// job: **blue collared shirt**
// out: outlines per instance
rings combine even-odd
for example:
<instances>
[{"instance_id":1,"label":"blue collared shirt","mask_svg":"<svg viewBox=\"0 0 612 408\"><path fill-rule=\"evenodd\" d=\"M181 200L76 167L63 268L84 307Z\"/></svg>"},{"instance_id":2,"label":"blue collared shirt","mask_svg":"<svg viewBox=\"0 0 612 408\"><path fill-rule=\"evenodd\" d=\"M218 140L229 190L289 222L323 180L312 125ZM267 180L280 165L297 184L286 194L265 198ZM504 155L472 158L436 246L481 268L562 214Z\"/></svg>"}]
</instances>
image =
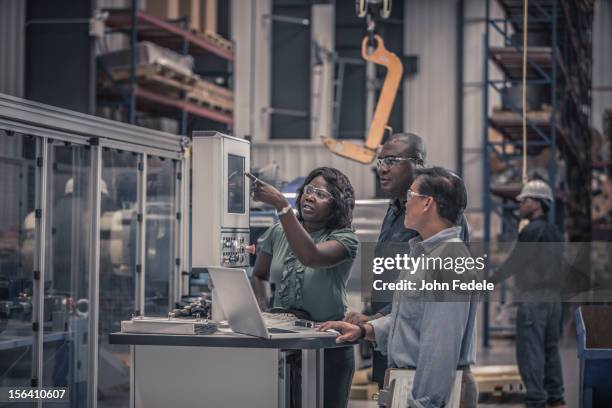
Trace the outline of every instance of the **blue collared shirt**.
<instances>
[{"instance_id":1,"label":"blue collared shirt","mask_svg":"<svg viewBox=\"0 0 612 408\"><path fill-rule=\"evenodd\" d=\"M392 312L388 315L369 322L373 326L377 348L382 352L387 354L389 366L404 368L416 367L413 390L409 403L409 407L426 408L440 407L448 397L458 367L474 364L476 351L475 330L476 302L433 302L403 299L404 294L396 292L393 299ZM446 242L460 242L461 227L457 226L443 230L424 241L419 236L410 240L411 256L416 257L423 253L430 253ZM470 256L468 249L464 247L466 256Z\"/></svg>"},{"instance_id":2,"label":"blue collared shirt","mask_svg":"<svg viewBox=\"0 0 612 408\"><path fill-rule=\"evenodd\" d=\"M378 240L378 246L375 252L378 252L380 244L391 242L397 243L404 242L408 243L412 239L419 236L417 230L409 229L404 226L406 210L406 201L401 201L395 197L390 202L387 212L383 220L380 234ZM463 213L457 223L461 228L461 239L467 244L469 244L469 228L464 214ZM374 312L386 315L391 312L391 303L383 302L374 302L372 305Z\"/></svg>"}]
</instances>

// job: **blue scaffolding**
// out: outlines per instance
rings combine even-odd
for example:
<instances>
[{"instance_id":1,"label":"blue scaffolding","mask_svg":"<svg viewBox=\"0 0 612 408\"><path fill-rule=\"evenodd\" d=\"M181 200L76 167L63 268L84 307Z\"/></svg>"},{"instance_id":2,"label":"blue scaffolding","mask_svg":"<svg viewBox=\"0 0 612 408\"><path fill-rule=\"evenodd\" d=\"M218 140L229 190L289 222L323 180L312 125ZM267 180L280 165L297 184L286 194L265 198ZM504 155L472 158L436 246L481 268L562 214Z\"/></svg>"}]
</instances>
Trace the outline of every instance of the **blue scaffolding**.
<instances>
[{"instance_id":1,"label":"blue scaffolding","mask_svg":"<svg viewBox=\"0 0 612 408\"><path fill-rule=\"evenodd\" d=\"M590 83L590 76L582 66L569 66L585 58L580 48L585 41L580 30L589 30L593 10L575 9L576 5L565 0L529 0L528 15L528 40L532 35L540 40L538 46L527 46L527 87L544 87L550 109L527 113L527 146L523 146L522 131L522 107L520 101L508 101L507 92L510 87L522 84L523 42L512 38L513 34L523 35L523 0L485 0L485 30L483 36L483 99L482 110L483 132L482 138L483 170L483 240L485 252L490 252L492 214L498 214L501 220L502 236L506 238L515 237L518 231L518 218L515 213L518 206L515 200L521 188L520 183L499 185L492 180L492 157L508 171L511 179L521 180L520 161L524 148L529 156L541 153L546 148L550 149L546 178L555 193L556 199L550 208L549 220L563 226L563 205L560 205L559 191L588 179L590 164L588 125L588 113L580 112L581 106L590 102L590 97L581 90ZM489 346L491 332L514 330L510 327L495 327L490 324L490 303L485 301L483 313L483 346ZM558 184L557 152L564 158L570 156L569 163L577 168L562 186ZM489 92L499 94L504 100L504 110L490 113ZM503 18L492 18L491 1L497 1L505 13ZM503 74L503 79L493 79L489 67L491 61ZM502 47L491 44L492 33L498 33L504 41ZM490 132L492 128L501 136L501 140L492 140ZM564 199L579 200L567 194L562 194ZM578 85L569 78L579 78ZM586 130L579 130L582 125Z\"/></svg>"},{"instance_id":2,"label":"blue scaffolding","mask_svg":"<svg viewBox=\"0 0 612 408\"><path fill-rule=\"evenodd\" d=\"M523 35L523 0L497 0L506 14L504 18L492 18L491 13L491 0L485 0L485 29L483 37L483 47L484 51L482 91L483 141L482 145L483 161L483 241L486 253L490 252L491 232L491 217L493 213L498 214L502 221L502 235L513 236L517 233L518 219L514 214L517 207L515 199L520 190L520 185L497 185L491 181L491 155L505 165L515 179L521 179L519 162L524 148L522 136L522 108L519 101L513 102L505 101L504 111L490 114L489 94L491 90L503 97L509 87L522 84L523 45L511 37L513 33ZM561 61L558 55L558 2L554 0L530 0L528 12L528 33L546 34L550 41L546 46L527 47L527 86L550 86L549 95L550 110L544 119L527 114L527 134L528 154L535 154L546 148L550 149L547 177L551 186L556 186L557 174L556 153L562 132L558 125L557 100L557 75ZM490 325L490 304L486 301L483 305L483 347L489 347L490 332L512 330L508 327L494 327ZM488 66L491 60L503 74L503 79L493 79ZM503 46L491 45L491 31L501 34ZM494 129L502 136L501 140L491 140L490 129ZM549 215L551 223L555 221L555 203L552 204Z\"/></svg>"}]
</instances>

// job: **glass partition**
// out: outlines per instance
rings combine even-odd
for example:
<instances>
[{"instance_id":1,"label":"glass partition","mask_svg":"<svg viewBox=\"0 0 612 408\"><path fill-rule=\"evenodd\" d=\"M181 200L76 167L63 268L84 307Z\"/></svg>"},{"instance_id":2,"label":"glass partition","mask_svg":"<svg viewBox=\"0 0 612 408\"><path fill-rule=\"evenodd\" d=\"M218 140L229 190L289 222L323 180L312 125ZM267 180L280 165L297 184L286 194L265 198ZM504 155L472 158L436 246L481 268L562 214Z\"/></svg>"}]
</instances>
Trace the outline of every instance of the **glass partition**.
<instances>
[{"instance_id":1,"label":"glass partition","mask_svg":"<svg viewBox=\"0 0 612 408\"><path fill-rule=\"evenodd\" d=\"M177 186L176 167L180 161L148 155L148 166L139 166L145 154L155 152L178 158L178 138L168 135L168 140L163 140L144 129L137 135L123 127L68 113L59 114L53 109L53 128L49 129L47 106L11 99L10 106L28 115L11 117L13 110L0 118L0 299L0 387L30 387L34 377L42 387L68 387L71 404L43 402L43 406L87 406L94 395L88 393L92 357L98 360L98 381L95 387L98 407L128 407L130 397L129 346L109 344L109 334L120 331L120 322L142 311L149 316L166 314L172 306L178 245L175 239ZM89 144L101 146L101 165L99 230L93 230L94 203L91 194L96 149ZM90 303L92 253L91 242L99 236L99 303ZM38 337L33 330L34 304L42 306ZM43 272L37 299L33 297L35 266ZM89 332L93 310L97 311L99 335L95 339ZM103 135L98 139L82 134L83 123ZM42 269L36 262L38 248L45 250ZM44 235L37 237L35 229L42 215ZM140 141L127 149L137 149L136 153L111 148L129 146L134 139ZM14 407L35 407L35 403L13 403ZM91 345L98 341L98 353L92 356ZM33 374L33 368L42 366L42 377ZM32 136L5 129L26 129ZM42 340L42 349L38 349L35 340ZM39 173L46 174L46 180L38 179ZM140 222L142 215L147 222L146 227Z\"/></svg>"},{"instance_id":2,"label":"glass partition","mask_svg":"<svg viewBox=\"0 0 612 408\"><path fill-rule=\"evenodd\" d=\"M98 392L98 407L127 407L129 403L129 345L110 345L107 337L110 333L120 331L120 321L129 319L136 310L137 275L136 271L138 220L138 167L139 155L123 151L104 148L102 154L100 241L99 321Z\"/></svg>"},{"instance_id":3,"label":"glass partition","mask_svg":"<svg viewBox=\"0 0 612 408\"><path fill-rule=\"evenodd\" d=\"M79 407L87 404L89 309L89 247L91 232L91 218L92 210L90 194L91 161L89 147L60 142L54 142L49 149L47 204L46 266L44 279L43 352L43 374L42 385L46 387L69 387L71 407ZM66 406L65 403L45 403L45 406Z\"/></svg>"},{"instance_id":4,"label":"glass partition","mask_svg":"<svg viewBox=\"0 0 612 408\"><path fill-rule=\"evenodd\" d=\"M154 156L149 156L147 162L146 235L145 298L145 316L166 316L171 309L170 286L170 278L175 267L174 240L174 234L176 215L175 201L176 187L175 161Z\"/></svg>"},{"instance_id":5,"label":"glass partition","mask_svg":"<svg viewBox=\"0 0 612 408\"><path fill-rule=\"evenodd\" d=\"M32 375L32 348L33 344L32 317L33 303L32 298L33 278L35 211L35 161L36 141L34 137L16 134L8 134L0 129L0 197L2 201L0 216L0 386L4 387L13 386L30 387Z\"/></svg>"}]
</instances>

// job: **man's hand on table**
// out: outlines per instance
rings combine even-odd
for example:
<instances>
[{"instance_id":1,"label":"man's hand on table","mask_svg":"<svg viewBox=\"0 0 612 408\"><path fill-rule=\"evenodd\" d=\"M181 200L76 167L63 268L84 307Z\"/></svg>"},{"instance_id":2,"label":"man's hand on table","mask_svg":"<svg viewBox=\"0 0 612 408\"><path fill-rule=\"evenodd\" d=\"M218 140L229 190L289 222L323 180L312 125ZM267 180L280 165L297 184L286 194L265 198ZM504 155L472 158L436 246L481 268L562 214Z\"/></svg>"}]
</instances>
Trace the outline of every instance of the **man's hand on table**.
<instances>
[{"instance_id":1,"label":"man's hand on table","mask_svg":"<svg viewBox=\"0 0 612 408\"><path fill-rule=\"evenodd\" d=\"M372 316L369 316L361 313L355 312L349 312L342 321L357 325L360 323L365 323L379 318L383 316L382 314L378 313Z\"/></svg>"},{"instance_id":2,"label":"man's hand on table","mask_svg":"<svg viewBox=\"0 0 612 408\"><path fill-rule=\"evenodd\" d=\"M338 331L341 335L336 338L336 343L353 342L359 340L361 334L361 330L360 326L352 324L347 322L341 321L329 321L322 324L318 329L320 331L325 331L331 329ZM371 325L365 323L364 327L366 331L366 338L368 338L368 335L371 331L373 334L373 329Z\"/></svg>"}]
</instances>

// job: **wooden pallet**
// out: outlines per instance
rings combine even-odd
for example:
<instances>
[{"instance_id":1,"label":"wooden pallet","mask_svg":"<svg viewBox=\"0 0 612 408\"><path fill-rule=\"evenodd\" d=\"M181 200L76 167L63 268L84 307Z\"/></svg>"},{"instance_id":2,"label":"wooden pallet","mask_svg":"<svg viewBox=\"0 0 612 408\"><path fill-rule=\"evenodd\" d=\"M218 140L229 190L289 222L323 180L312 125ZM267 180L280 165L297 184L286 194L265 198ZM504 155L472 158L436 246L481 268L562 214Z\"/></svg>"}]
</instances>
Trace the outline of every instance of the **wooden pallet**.
<instances>
[{"instance_id":1,"label":"wooden pallet","mask_svg":"<svg viewBox=\"0 0 612 408\"><path fill-rule=\"evenodd\" d=\"M495 110L489 118L490 125L504 136L513 141L522 141L522 118L520 114L513 111L503 110ZM551 115L550 108L536 111L527 111L528 122L537 127L545 134L550 135L551 129ZM527 131L528 141L532 140L543 141L539 134L528 124ZM559 126L559 118L557 114L556 124L557 136L557 143L564 143L565 132ZM529 154L538 154L542 151L542 146L533 146L529 148Z\"/></svg>"},{"instance_id":2,"label":"wooden pallet","mask_svg":"<svg viewBox=\"0 0 612 408\"><path fill-rule=\"evenodd\" d=\"M169 92L174 95L182 92L187 92L191 90L198 79L198 77L192 74L188 74L171 69L164 65L158 64L137 65L135 72L137 84L148 88L157 90L165 93ZM125 84L130 80L131 73L129 67L123 67L112 69L110 73L114 81ZM110 80L107 78L102 78L101 83L103 87L110 87Z\"/></svg>"},{"instance_id":3,"label":"wooden pallet","mask_svg":"<svg viewBox=\"0 0 612 408\"><path fill-rule=\"evenodd\" d=\"M522 78L522 74L523 52L514 47L490 47L489 51L491 59L496 63L498 67L506 73L510 77L514 79ZM528 46L528 60L538 65L545 72L551 67L552 61L552 52L550 47L534 46ZM529 63L527 69L528 78L540 78L541 74Z\"/></svg>"},{"instance_id":4,"label":"wooden pallet","mask_svg":"<svg viewBox=\"0 0 612 408\"><path fill-rule=\"evenodd\" d=\"M364 369L356 370L353 376L352 383L354 385L367 385L371 383L373 381L371 380L372 374L372 367Z\"/></svg>"},{"instance_id":5,"label":"wooden pallet","mask_svg":"<svg viewBox=\"0 0 612 408\"><path fill-rule=\"evenodd\" d=\"M484 393L498 396L502 394L511 393L524 393L524 386L516 365L501 365L497 366L476 366L471 369L477 384L479 393Z\"/></svg>"},{"instance_id":6,"label":"wooden pallet","mask_svg":"<svg viewBox=\"0 0 612 408\"><path fill-rule=\"evenodd\" d=\"M234 98L233 97L233 92L225 88L223 88L208 82L201 79L198 79L197 81L187 94L187 99L197 104L202 105L229 112L233 111Z\"/></svg>"},{"instance_id":7,"label":"wooden pallet","mask_svg":"<svg viewBox=\"0 0 612 408\"><path fill-rule=\"evenodd\" d=\"M159 64L149 64L147 65L139 65L136 69L136 81L138 86L175 99L184 99L196 105L218 110L226 113L233 111L234 97L231 90L216 85L202 79L198 75L192 74L187 75ZM126 68L111 70L111 75L115 81L124 85L128 83L130 78L130 70ZM98 85L103 89L112 89L112 83L108 78L100 76Z\"/></svg>"},{"instance_id":8,"label":"wooden pallet","mask_svg":"<svg viewBox=\"0 0 612 408\"><path fill-rule=\"evenodd\" d=\"M210 31L206 31L202 34L206 39L218 46L218 47L227 50L225 51L233 52L233 43L229 40L214 32Z\"/></svg>"},{"instance_id":9,"label":"wooden pallet","mask_svg":"<svg viewBox=\"0 0 612 408\"><path fill-rule=\"evenodd\" d=\"M215 103L215 101L204 99L200 97L194 97L191 94L187 96L186 100L190 103L195 105L200 106L214 110L224 113L230 113L233 111L230 109L228 109Z\"/></svg>"},{"instance_id":10,"label":"wooden pallet","mask_svg":"<svg viewBox=\"0 0 612 408\"><path fill-rule=\"evenodd\" d=\"M350 391L350 399L357 400L372 400L375 394L379 392L378 383L369 383L365 385L352 385Z\"/></svg>"}]
</instances>

